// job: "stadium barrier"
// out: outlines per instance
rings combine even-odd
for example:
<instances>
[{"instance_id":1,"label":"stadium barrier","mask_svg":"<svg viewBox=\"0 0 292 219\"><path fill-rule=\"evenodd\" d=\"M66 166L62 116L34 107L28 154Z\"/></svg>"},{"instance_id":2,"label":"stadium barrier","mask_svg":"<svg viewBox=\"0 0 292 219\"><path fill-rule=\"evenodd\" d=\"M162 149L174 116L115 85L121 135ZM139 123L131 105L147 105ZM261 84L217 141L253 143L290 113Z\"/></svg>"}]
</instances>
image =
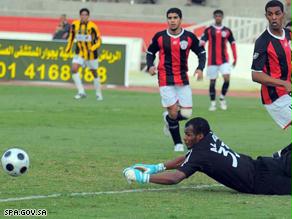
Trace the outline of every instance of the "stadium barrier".
<instances>
[{"instance_id":1,"label":"stadium barrier","mask_svg":"<svg viewBox=\"0 0 292 219\"><path fill-rule=\"evenodd\" d=\"M69 53L65 53L66 42L62 41L51 41L51 35L45 34L36 34L18 33L0 32L0 79L19 80L48 81L57 81L64 82L71 81L71 76L70 69L73 52ZM129 70L139 70L141 61L142 40L135 38L120 38L104 37L102 46L99 51L99 67L97 71L103 84L112 85L120 85L129 86L129 81L128 76ZM87 68L80 70L84 83L90 83L93 81L93 76Z\"/></svg>"}]
</instances>

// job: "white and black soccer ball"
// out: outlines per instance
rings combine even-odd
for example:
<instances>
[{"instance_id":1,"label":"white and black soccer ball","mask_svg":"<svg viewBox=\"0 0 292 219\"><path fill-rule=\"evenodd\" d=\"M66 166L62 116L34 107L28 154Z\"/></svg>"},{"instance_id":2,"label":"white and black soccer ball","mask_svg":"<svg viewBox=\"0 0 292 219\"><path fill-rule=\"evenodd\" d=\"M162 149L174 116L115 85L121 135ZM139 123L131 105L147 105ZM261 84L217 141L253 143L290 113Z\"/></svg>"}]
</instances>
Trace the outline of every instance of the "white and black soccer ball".
<instances>
[{"instance_id":1,"label":"white and black soccer ball","mask_svg":"<svg viewBox=\"0 0 292 219\"><path fill-rule=\"evenodd\" d=\"M29 157L27 153L23 150L18 148L11 148L4 152L4 153L1 159L2 166L5 172L12 176L19 176L24 174L28 171L29 165Z\"/></svg>"}]
</instances>

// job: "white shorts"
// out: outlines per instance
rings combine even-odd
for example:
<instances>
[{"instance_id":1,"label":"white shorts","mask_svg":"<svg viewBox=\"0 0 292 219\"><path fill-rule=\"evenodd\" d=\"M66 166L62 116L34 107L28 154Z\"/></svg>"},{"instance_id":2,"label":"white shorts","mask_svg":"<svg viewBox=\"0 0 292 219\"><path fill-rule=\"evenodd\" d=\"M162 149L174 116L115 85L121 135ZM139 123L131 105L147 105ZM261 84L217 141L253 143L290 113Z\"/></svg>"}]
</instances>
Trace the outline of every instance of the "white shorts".
<instances>
[{"instance_id":1,"label":"white shorts","mask_svg":"<svg viewBox=\"0 0 292 219\"><path fill-rule=\"evenodd\" d=\"M278 125L283 129L287 128L290 125L291 121L291 98L288 94L282 96L275 101L273 103L264 105L271 116Z\"/></svg>"},{"instance_id":2,"label":"white shorts","mask_svg":"<svg viewBox=\"0 0 292 219\"><path fill-rule=\"evenodd\" d=\"M218 71L219 72L223 75L227 75L230 74L231 70L230 64L228 63L224 63L220 65L211 65L207 67L207 77L210 79L217 79L218 75Z\"/></svg>"},{"instance_id":3,"label":"white shorts","mask_svg":"<svg viewBox=\"0 0 292 219\"><path fill-rule=\"evenodd\" d=\"M189 85L186 85L182 86L163 86L159 88L160 90L161 102L163 107L168 107L173 105L177 103L182 107L187 108L192 108L193 103L192 102L192 91Z\"/></svg>"},{"instance_id":4,"label":"white shorts","mask_svg":"<svg viewBox=\"0 0 292 219\"><path fill-rule=\"evenodd\" d=\"M98 67L98 59L92 60L86 60L82 58L82 57L78 55L74 55L72 62L72 63L76 63L82 66L82 67L86 67L85 66L92 70L96 70Z\"/></svg>"}]
</instances>

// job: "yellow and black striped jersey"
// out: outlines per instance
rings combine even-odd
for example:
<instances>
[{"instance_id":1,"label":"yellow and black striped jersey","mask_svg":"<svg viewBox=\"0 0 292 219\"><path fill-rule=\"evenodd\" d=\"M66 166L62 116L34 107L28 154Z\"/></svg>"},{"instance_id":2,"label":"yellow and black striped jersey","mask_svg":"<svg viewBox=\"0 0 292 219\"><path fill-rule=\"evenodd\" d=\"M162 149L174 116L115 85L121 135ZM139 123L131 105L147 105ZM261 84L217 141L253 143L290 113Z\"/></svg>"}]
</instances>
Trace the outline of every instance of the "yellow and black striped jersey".
<instances>
[{"instance_id":1,"label":"yellow and black striped jersey","mask_svg":"<svg viewBox=\"0 0 292 219\"><path fill-rule=\"evenodd\" d=\"M101 45L101 35L99 30L97 26L94 22L90 21L86 23L81 23L80 20L75 20L72 24L67 44L66 51L66 52L70 52L72 48L74 41L75 38L76 40L76 46L75 53L80 56L86 60L93 60L98 58L98 49Z\"/></svg>"}]
</instances>

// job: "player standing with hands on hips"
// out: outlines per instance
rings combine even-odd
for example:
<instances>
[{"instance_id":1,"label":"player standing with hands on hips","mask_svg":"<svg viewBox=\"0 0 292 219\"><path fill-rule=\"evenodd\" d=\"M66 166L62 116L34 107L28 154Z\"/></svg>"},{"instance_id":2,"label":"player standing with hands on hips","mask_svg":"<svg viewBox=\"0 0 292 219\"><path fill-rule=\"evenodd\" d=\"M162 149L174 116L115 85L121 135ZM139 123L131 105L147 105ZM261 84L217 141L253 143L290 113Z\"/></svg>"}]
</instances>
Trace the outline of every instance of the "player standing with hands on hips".
<instances>
[{"instance_id":1,"label":"player standing with hands on hips","mask_svg":"<svg viewBox=\"0 0 292 219\"><path fill-rule=\"evenodd\" d=\"M191 50L198 56L199 64L194 74L195 76L197 73L197 79L202 81L203 75L203 71L206 59L206 53L203 47L200 47L198 38L192 33L186 30L181 27L182 17L182 11L178 8L171 8L166 12L168 29L156 33L152 40L152 42L147 51L147 57L146 55L148 71L152 76L158 73L158 79L162 105L168 110L162 114L163 116L165 124L164 131L166 135L171 135L174 143L174 151L184 151L184 147L181 140L179 124L180 121L190 118L192 114L192 91L189 84L188 71L188 58L190 50ZM159 61L158 68L154 67L154 62L157 52L159 52Z\"/></svg>"},{"instance_id":2,"label":"player standing with hands on hips","mask_svg":"<svg viewBox=\"0 0 292 219\"><path fill-rule=\"evenodd\" d=\"M93 81L96 92L96 98L98 101L103 100L101 91L101 87L99 77L97 73L98 63L98 50L101 45L101 35L99 30L95 23L89 20L90 11L86 8L82 8L79 13L80 15L80 20L73 21L70 32L66 49L66 52L70 52L73 46L74 40L75 38L77 42L76 45L75 54L72 61L72 78L77 88L78 92L74 97L77 100L87 97L81 80L79 75L78 70L81 67L87 66L93 75L94 79Z\"/></svg>"}]
</instances>

